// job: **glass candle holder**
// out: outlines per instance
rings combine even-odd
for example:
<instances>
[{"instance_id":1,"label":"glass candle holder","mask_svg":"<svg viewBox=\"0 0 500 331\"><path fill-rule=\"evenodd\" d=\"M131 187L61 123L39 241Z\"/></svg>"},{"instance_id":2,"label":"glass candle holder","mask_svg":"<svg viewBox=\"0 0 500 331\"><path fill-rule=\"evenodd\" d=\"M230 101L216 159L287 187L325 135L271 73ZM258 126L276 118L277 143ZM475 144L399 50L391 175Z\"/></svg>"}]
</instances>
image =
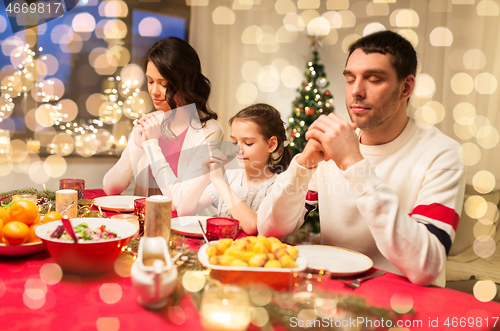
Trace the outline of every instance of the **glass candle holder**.
<instances>
[{"instance_id":1,"label":"glass candle holder","mask_svg":"<svg viewBox=\"0 0 500 331\"><path fill-rule=\"evenodd\" d=\"M146 209L146 198L139 198L134 200L134 215L138 216L139 228L139 236L143 236L144 234L145 213Z\"/></svg>"},{"instance_id":2,"label":"glass candle holder","mask_svg":"<svg viewBox=\"0 0 500 331\"><path fill-rule=\"evenodd\" d=\"M14 195L12 198L13 201L22 200L27 200L32 202L36 204L37 204L37 197L36 195L26 194L17 194L19 195Z\"/></svg>"},{"instance_id":3,"label":"glass candle holder","mask_svg":"<svg viewBox=\"0 0 500 331\"><path fill-rule=\"evenodd\" d=\"M130 214L115 214L117 215L113 215L109 218L114 219L116 219L121 220L128 223L132 224L137 227L137 231L133 236L133 238L135 238L139 237L139 228L140 230L139 220L138 216Z\"/></svg>"},{"instance_id":4,"label":"glass candle holder","mask_svg":"<svg viewBox=\"0 0 500 331\"><path fill-rule=\"evenodd\" d=\"M292 300L287 304L300 304L314 310L317 317L324 318L329 318L334 317L337 313L337 309L338 295L328 290L331 277L331 273L318 273L299 272L291 274Z\"/></svg>"},{"instance_id":5,"label":"glass candle holder","mask_svg":"<svg viewBox=\"0 0 500 331\"><path fill-rule=\"evenodd\" d=\"M203 293L200 310L201 322L204 330L217 331L240 331L247 330L250 320L249 310L250 306L250 302L248 293L240 287L228 285L222 286L211 286L206 288Z\"/></svg>"},{"instance_id":6,"label":"glass candle holder","mask_svg":"<svg viewBox=\"0 0 500 331\"><path fill-rule=\"evenodd\" d=\"M60 185L60 189L69 189L74 190L78 192L78 199L80 200L84 198L85 186L85 180L81 179L67 178L63 178L65 179L60 179L59 183Z\"/></svg>"},{"instance_id":7,"label":"glass candle holder","mask_svg":"<svg viewBox=\"0 0 500 331\"><path fill-rule=\"evenodd\" d=\"M236 239L239 233L239 221L235 219L220 217L211 218L207 219L206 230L207 239L211 241L214 240L218 240L224 238L229 238Z\"/></svg>"}]
</instances>

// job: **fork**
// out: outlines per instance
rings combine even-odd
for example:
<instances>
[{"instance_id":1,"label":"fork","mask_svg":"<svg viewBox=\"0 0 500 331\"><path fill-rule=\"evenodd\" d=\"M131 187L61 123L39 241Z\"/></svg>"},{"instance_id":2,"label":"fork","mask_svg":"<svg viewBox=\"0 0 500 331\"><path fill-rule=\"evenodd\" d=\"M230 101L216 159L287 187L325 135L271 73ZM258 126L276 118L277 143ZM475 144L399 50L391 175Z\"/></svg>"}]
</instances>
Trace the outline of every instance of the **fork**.
<instances>
[{"instance_id":1,"label":"fork","mask_svg":"<svg viewBox=\"0 0 500 331\"><path fill-rule=\"evenodd\" d=\"M360 286L361 282L362 281L366 280L380 276L384 275L386 273L382 270L379 270L369 275L355 279L352 281L351 282L339 279L338 280L346 286L351 288L354 289L358 288Z\"/></svg>"}]
</instances>

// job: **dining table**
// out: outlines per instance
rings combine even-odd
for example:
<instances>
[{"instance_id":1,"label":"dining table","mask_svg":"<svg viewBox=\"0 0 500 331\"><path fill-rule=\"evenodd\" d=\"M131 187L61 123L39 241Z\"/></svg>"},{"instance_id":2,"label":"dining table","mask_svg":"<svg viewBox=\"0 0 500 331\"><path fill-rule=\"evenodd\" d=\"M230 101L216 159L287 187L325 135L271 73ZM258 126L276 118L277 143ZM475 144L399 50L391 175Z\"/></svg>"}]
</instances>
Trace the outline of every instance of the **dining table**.
<instances>
[{"instance_id":1,"label":"dining table","mask_svg":"<svg viewBox=\"0 0 500 331\"><path fill-rule=\"evenodd\" d=\"M13 331L38 330L66 330L70 331L89 330L107 331L130 330L203 330L198 311L190 296L186 295L174 304L156 310L143 308L137 301L138 294L131 281L129 273L118 272L114 269L95 275L81 275L62 272L48 252L44 251L26 256L0 256L0 330ZM400 328L391 330L500 330L500 303L491 301L483 302L473 295L445 288L413 285L407 278L387 271L384 275L362 282L358 288L347 287L340 279L328 279L328 290L335 293L362 297L371 306L393 310L401 301L412 309L412 313L399 320L400 324L391 326ZM353 330L367 329L364 324L353 326L353 321L341 321L338 329ZM86 189L84 198L91 199L106 195L102 189ZM201 246L198 240L189 240L191 248L196 250ZM290 320L290 328L301 328L297 320ZM377 330L392 329L387 325L379 325ZM257 326L251 324L249 330L260 330ZM283 326L275 326L274 330L283 330ZM366 273L373 272L377 269L373 268Z\"/></svg>"}]
</instances>

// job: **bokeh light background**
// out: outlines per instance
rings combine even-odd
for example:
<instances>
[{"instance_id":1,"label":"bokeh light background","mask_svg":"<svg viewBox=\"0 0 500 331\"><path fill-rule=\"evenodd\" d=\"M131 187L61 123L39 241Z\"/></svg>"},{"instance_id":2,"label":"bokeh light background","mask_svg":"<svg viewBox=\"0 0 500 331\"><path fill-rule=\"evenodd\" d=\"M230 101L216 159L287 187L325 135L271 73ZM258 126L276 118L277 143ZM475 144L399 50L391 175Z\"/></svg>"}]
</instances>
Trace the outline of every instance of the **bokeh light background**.
<instances>
[{"instance_id":1,"label":"bokeh light background","mask_svg":"<svg viewBox=\"0 0 500 331\"><path fill-rule=\"evenodd\" d=\"M495 204L483 197L500 189L500 169L498 161L500 150L499 82L500 78L500 0L430 0L422 1L400 0L223 0L149 1L141 7L141 1L108 1L84 0L74 9L62 17L41 26L14 34L10 32L4 10L0 17L0 83L0 180L13 175L28 176L35 188L67 173L67 157L74 156L96 158L100 155L119 154L124 148L134 120L153 109L145 85L140 59L155 40L172 35L185 38L189 27L189 41L199 53L205 75L213 82L213 92L210 102L226 132L230 132L226 121L242 107L255 102L267 102L278 108L285 119L290 115L292 102L302 81L307 62L311 57L311 39L318 38L322 46L319 51L335 101L336 113L347 119L344 103L344 79L342 75L348 46L359 37L380 30L394 30L409 39L418 52L419 62L415 91L410 101L409 113L421 127L435 126L461 144L468 182L475 190L464 206L468 217L476 222L474 233L478 255L485 258L491 257L500 238L496 230L498 214ZM191 16L175 15L183 6Z\"/></svg>"},{"instance_id":2,"label":"bokeh light background","mask_svg":"<svg viewBox=\"0 0 500 331\"><path fill-rule=\"evenodd\" d=\"M417 49L420 60L415 91L409 111L421 127L436 126L461 143L468 172L468 182L483 194L499 188L500 167L495 167L494 157L500 150L499 119L497 115L499 69L495 62L497 50L499 2L491 0L396 1L384 0L367 1L331 0L280 0L272 1L250 0L188 0L184 5L191 11L190 41L200 54L204 71L213 82L212 106L221 116L220 122L228 130L227 119L244 106L260 100L278 106L285 119L289 116L291 103L302 81L305 64L310 57L310 41L313 36L319 38L322 45L320 52L335 100L337 113L345 117L342 70L348 45L359 37L378 30L392 29L407 37ZM140 1L108 1L86 0L64 16L39 27L12 34L8 28L5 13L0 16L0 79L2 90L0 101L0 129L4 130L0 146L6 141L6 129L14 146L24 146L14 140L26 142L27 158L33 143L29 139L39 142L41 155L47 154L88 156L119 153L127 139L133 121L153 109L145 87L141 58L154 41L170 35L186 38L187 19L140 9ZM1 160L0 175L7 176L16 164L9 153L21 153L8 147L0 147ZM167 1L156 1L168 7Z\"/></svg>"},{"instance_id":3,"label":"bokeh light background","mask_svg":"<svg viewBox=\"0 0 500 331\"><path fill-rule=\"evenodd\" d=\"M192 1L192 31L208 31L190 35L191 43L198 49L205 65L205 70L219 93L212 99L224 110L222 124L226 123L227 117L251 102L268 102L278 107L285 119L291 114L290 103L297 95L296 90L301 84L306 63L311 57L310 43L312 36L318 36L322 45L320 52L335 100L336 112L347 119L344 103L344 80L342 73L345 64L347 47L358 38L375 31L390 29L400 33L412 42L418 52L419 62L416 88L408 111L421 127L437 126L445 133L460 142L465 155L463 161L468 171L468 183L473 184L477 191L484 194L500 188L500 168L494 156L500 152L499 139L500 118L496 115L499 102L498 83L500 72L498 65L499 2L490 0L433 0L429 1L379 0L371 1L339 0L288 0L266 1L238 0L229 5L226 1L206 1Z\"/></svg>"},{"instance_id":4,"label":"bokeh light background","mask_svg":"<svg viewBox=\"0 0 500 331\"><path fill-rule=\"evenodd\" d=\"M13 34L10 29L4 7L0 12L0 178L12 179L12 174L22 176L24 185L39 187L46 183L51 190L57 179L68 175L68 161L83 157L119 155L126 145L128 136L135 120L154 108L144 84L145 80L142 59L149 47L159 39L173 35L185 40L190 8L183 4L185 10L177 17L171 14L178 11L171 9L160 13L154 9L156 4L135 2L83 0L72 10L61 17L37 27ZM18 188L19 182L5 180L1 191Z\"/></svg>"}]
</instances>

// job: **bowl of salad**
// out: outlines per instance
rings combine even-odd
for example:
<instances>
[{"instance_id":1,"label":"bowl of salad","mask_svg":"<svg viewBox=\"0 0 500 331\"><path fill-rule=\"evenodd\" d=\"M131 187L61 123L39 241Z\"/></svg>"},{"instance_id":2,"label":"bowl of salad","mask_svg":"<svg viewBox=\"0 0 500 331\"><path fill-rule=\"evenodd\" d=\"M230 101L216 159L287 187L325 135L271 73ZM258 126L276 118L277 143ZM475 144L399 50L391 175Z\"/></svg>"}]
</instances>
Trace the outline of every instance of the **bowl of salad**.
<instances>
[{"instance_id":1,"label":"bowl of salad","mask_svg":"<svg viewBox=\"0 0 500 331\"><path fill-rule=\"evenodd\" d=\"M133 235L137 232L137 228L132 224L119 220L100 218L75 218L70 220L72 226L78 240L77 244L68 234L62 225L62 221L55 221L46 223L38 227L35 233L42 241L48 251L63 270L68 272L82 274L94 274L104 272L113 268L114 263L121 253L123 246L127 245Z\"/></svg>"}]
</instances>

